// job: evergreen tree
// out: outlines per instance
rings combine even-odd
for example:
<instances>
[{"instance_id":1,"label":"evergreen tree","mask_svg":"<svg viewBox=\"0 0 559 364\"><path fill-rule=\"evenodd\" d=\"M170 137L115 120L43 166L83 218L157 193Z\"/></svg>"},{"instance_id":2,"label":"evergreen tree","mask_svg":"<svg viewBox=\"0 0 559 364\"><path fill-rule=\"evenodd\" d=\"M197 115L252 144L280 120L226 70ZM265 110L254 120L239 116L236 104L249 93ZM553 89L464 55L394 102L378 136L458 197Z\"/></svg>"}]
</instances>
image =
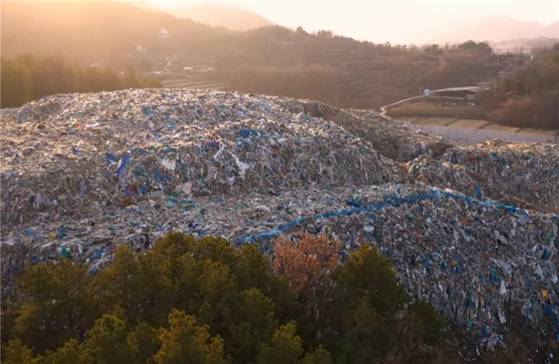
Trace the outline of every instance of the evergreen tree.
<instances>
[{"instance_id":1,"label":"evergreen tree","mask_svg":"<svg viewBox=\"0 0 559 364\"><path fill-rule=\"evenodd\" d=\"M33 356L33 351L28 347L19 339L14 339L5 344L2 345L2 363L9 364L20 364L24 363L35 364L40 364L40 359Z\"/></svg>"},{"instance_id":2,"label":"evergreen tree","mask_svg":"<svg viewBox=\"0 0 559 364\"><path fill-rule=\"evenodd\" d=\"M49 352L45 355L44 364L88 364L93 363L93 359L89 355L84 349L82 345L75 339L70 339L62 346L53 352Z\"/></svg>"},{"instance_id":3,"label":"evergreen tree","mask_svg":"<svg viewBox=\"0 0 559 364\"><path fill-rule=\"evenodd\" d=\"M242 293L234 311L225 343L226 351L232 354L235 363L249 363L255 358L262 342L266 342L270 339L274 329L278 324L274 314L274 305L271 299L267 297L257 288L250 288Z\"/></svg>"},{"instance_id":4,"label":"evergreen tree","mask_svg":"<svg viewBox=\"0 0 559 364\"><path fill-rule=\"evenodd\" d=\"M300 337L296 333L296 327L295 323L291 322L277 328L273 335L270 344L264 344L261 349L257 359L258 364L297 364L303 355L304 353L302 341Z\"/></svg>"},{"instance_id":5,"label":"evergreen tree","mask_svg":"<svg viewBox=\"0 0 559 364\"><path fill-rule=\"evenodd\" d=\"M71 262L66 259L56 264L39 264L28 267L24 274L18 281L19 299L21 303L17 312L14 327L15 334L19 337L36 352L40 353L48 349L53 349L61 345L70 338L78 338L92 323L96 314L88 293L90 278L85 267Z\"/></svg>"},{"instance_id":6,"label":"evergreen tree","mask_svg":"<svg viewBox=\"0 0 559 364\"><path fill-rule=\"evenodd\" d=\"M87 332L86 339L83 345L86 355L92 358L94 363L105 364L133 363L133 357L127 341L128 331L126 322L121 318L116 315L105 314L96 321L94 327Z\"/></svg>"},{"instance_id":7,"label":"evergreen tree","mask_svg":"<svg viewBox=\"0 0 559 364\"><path fill-rule=\"evenodd\" d=\"M219 337L211 337L208 331L208 327L197 325L196 320L191 316L187 315L181 311L173 310L169 316L169 329L161 329L158 339L161 345L160 349L155 356L155 362L159 364L189 363L194 364L220 364L229 362L224 358L223 347L223 340Z\"/></svg>"}]
</instances>

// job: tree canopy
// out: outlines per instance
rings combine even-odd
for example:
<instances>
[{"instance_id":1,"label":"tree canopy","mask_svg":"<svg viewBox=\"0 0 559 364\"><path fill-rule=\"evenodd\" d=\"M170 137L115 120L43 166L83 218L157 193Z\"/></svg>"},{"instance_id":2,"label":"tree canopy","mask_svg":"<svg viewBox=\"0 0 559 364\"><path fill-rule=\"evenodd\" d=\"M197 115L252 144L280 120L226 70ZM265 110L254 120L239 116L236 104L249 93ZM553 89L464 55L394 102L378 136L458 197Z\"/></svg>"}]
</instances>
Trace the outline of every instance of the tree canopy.
<instances>
[{"instance_id":1,"label":"tree canopy","mask_svg":"<svg viewBox=\"0 0 559 364\"><path fill-rule=\"evenodd\" d=\"M95 275L90 274L85 266L64 258L60 261L29 266L17 280L17 289L4 303L2 356L5 363L205 363L274 363L283 364L354 363L397 359L404 362L435 362L449 359L444 336L448 329L441 317L426 303L412 301L398 284L391 263L371 247L363 247L342 261L339 243L320 236L304 236L297 242L282 240L277 242L273 261L251 245L236 248L224 239L212 237L196 238L173 232L162 238L148 251L135 253L125 244L115 249L112 263Z\"/></svg>"}]
</instances>

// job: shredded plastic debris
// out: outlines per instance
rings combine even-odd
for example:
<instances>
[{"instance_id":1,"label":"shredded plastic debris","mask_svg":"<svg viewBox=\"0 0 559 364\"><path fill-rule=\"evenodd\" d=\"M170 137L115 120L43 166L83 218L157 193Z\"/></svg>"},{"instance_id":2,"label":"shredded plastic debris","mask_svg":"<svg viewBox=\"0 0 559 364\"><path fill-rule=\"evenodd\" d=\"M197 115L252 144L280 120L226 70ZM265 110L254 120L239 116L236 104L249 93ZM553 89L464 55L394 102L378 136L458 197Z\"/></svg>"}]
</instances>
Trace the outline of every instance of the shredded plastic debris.
<instances>
[{"instance_id":1,"label":"shredded plastic debris","mask_svg":"<svg viewBox=\"0 0 559 364\"><path fill-rule=\"evenodd\" d=\"M422 132L410 124L384 118L374 111L354 109L344 110L316 101L302 101L294 102L288 99L284 103L295 112L302 112L331 121L341 126L353 134L371 143L374 148L382 155L397 161L409 161L421 155L438 156L451 146L439 137Z\"/></svg>"},{"instance_id":2,"label":"shredded plastic debris","mask_svg":"<svg viewBox=\"0 0 559 364\"><path fill-rule=\"evenodd\" d=\"M71 258L88 264L92 273L106 266L118 244L128 244L138 250L148 249L157 238L175 229L195 236L220 235L239 244L256 244L269 253L273 240L281 235L296 239L301 232L324 233L342 241L345 255L360 244L372 244L393 261L403 287L413 296L428 301L485 346L500 344L510 322L509 309L519 309L529 327L552 338L559 335L559 215L551 212L559 196L559 153L556 145L488 143L469 147L449 146L405 126L389 124L370 111L328 109L327 105L307 101L224 92L180 90L130 90L115 92L50 96L16 109L0 111L4 123L1 137L2 263L3 290L11 289L11 279L28 263ZM524 205L535 205L541 211L523 209Z\"/></svg>"},{"instance_id":3,"label":"shredded plastic debris","mask_svg":"<svg viewBox=\"0 0 559 364\"><path fill-rule=\"evenodd\" d=\"M371 184L403 180L403 173L394 162L381 156L366 142L333 123L302 113L291 113L278 98L209 91L165 90L129 90L125 91L52 96L28 104L20 109L15 118L4 118L4 131L1 138L2 230L8 229L12 226L48 213L50 218L60 215L84 216L95 211L100 214L107 206L144 198L152 191L179 192L185 183L190 183L192 195L239 193L253 191L277 193L297 186L316 184L326 186Z\"/></svg>"},{"instance_id":4,"label":"shredded plastic debris","mask_svg":"<svg viewBox=\"0 0 559 364\"><path fill-rule=\"evenodd\" d=\"M524 144L510 143L495 140L476 145L465 147L455 147L447 149L445 153L438 158L433 158L422 156L408 163L408 169L412 177L428 184L443 187L448 187L480 198L484 196L545 211L559 211L559 145L539 143Z\"/></svg>"}]
</instances>

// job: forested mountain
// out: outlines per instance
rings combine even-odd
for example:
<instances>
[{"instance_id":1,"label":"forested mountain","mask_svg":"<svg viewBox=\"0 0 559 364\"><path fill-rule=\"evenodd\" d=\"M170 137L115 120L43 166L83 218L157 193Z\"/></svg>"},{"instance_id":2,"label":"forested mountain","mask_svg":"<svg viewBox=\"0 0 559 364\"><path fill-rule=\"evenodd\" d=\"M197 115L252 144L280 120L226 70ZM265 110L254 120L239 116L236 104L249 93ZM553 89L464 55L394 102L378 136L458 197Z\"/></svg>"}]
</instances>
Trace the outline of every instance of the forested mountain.
<instances>
[{"instance_id":1,"label":"forested mountain","mask_svg":"<svg viewBox=\"0 0 559 364\"><path fill-rule=\"evenodd\" d=\"M498 60L485 43L470 43L444 48L433 46L421 48L362 42L325 31L310 34L303 29L292 30L277 26L270 26L243 32L230 31L171 16L163 12L122 3L79 3L7 2L3 4L2 23L2 55L11 57L26 53L37 55L60 55L70 62L77 62L86 65L97 64L120 72L130 67L140 74L148 73L159 77L165 86L184 87L182 80L211 81L242 91L316 99L344 107L372 108L420 93L423 89L471 84L487 79L501 69Z\"/></svg>"},{"instance_id":2,"label":"forested mountain","mask_svg":"<svg viewBox=\"0 0 559 364\"><path fill-rule=\"evenodd\" d=\"M160 83L156 81L139 77L131 70L118 73L106 68L91 66L84 67L65 61L61 58L51 56L39 57L31 55L23 55L13 58L1 57L1 107L15 107L20 106L29 101L37 99L43 96L61 93L107 91L129 88L160 87Z\"/></svg>"},{"instance_id":3,"label":"forested mountain","mask_svg":"<svg viewBox=\"0 0 559 364\"><path fill-rule=\"evenodd\" d=\"M207 59L215 49L211 44L223 31L185 19L180 19L160 11L138 8L130 4L111 2L73 2L69 3L49 2L9 2L2 3L2 55L13 56L25 53L40 55L60 55L72 61L88 64L95 63L116 67L132 65L142 69L163 66L170 57L183 57L196 55Z\"/></svg>"},{"instance_id":4,"label":"forested mountain","mask_svg":"<svg viewBox=\"0 0 559 364\"><path fill-rule=\"evenodd\" d=\"M269 20L251 11L245 10L228 4L216 3L199 3L167 10L168 12L177 17L191 19L198 22L235 31L243 31L260 28L261 27L273 25Z\"/></svg>"}]
</instances>

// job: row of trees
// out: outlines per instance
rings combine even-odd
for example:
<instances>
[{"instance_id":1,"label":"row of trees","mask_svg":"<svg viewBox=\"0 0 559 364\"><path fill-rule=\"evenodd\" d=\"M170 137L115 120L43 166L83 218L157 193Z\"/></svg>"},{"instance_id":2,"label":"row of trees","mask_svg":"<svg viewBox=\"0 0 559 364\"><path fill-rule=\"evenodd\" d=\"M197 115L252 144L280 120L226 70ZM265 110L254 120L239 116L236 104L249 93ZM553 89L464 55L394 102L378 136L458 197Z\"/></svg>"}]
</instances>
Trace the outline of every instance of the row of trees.
<instances>
[{"instance_id":1,"label":"row of trees","mask_svg":"<svg viewBox=\"0 0 559 364\"><path fill-rule=\"evenodd\" d=\"M498 80L494 83L489 91L481 96L481 103L487 113L488 119L502 122L511 125L525 127L559 129L559 42L551 49L545 49L535 53L531 61L524 64Z\"/></svg>"},{"instance_id":2,"label":"row of trees","mask_svg":"<svg viewBox=\"0 0 559 364\"><path fill-rule=\"evenodd\" d=\"M121 246L115 252L113 262L97 275L88 274L86 267L64 259L60 262L30 266L18 280L16 293L3 300L2 341L3 363L226 363L309 364L383 362L451 362L444 337L449 331L444 322L431 306L423 302L412 302L397 283L391 264L372 247L363 247L341 263L339 243L321 237L306 236L297 243L282 239L276 243L273 262L252 246L234 247L224 239L208 237L197 239L174 232L159 240L150 251L135 254L129 247Z\"/></svg>"},{"instance_id":3,"label":"row of trees","mask_svg":"<svg viewBox=\"0 0 559 364\"><path fill-rule=\"evenodd\" d=\"M58 57L37 57L30 55L24 55L14 58L1 57L1 107L15 107L46 95L71 92L90 92L106 90L114 90L127 88L150 87L157 87L161 85L157 82L140 78L131 70L121 73L117 73L108 69L91 66L85 68L69 63Z\"/></svg>"}]
</instances>

